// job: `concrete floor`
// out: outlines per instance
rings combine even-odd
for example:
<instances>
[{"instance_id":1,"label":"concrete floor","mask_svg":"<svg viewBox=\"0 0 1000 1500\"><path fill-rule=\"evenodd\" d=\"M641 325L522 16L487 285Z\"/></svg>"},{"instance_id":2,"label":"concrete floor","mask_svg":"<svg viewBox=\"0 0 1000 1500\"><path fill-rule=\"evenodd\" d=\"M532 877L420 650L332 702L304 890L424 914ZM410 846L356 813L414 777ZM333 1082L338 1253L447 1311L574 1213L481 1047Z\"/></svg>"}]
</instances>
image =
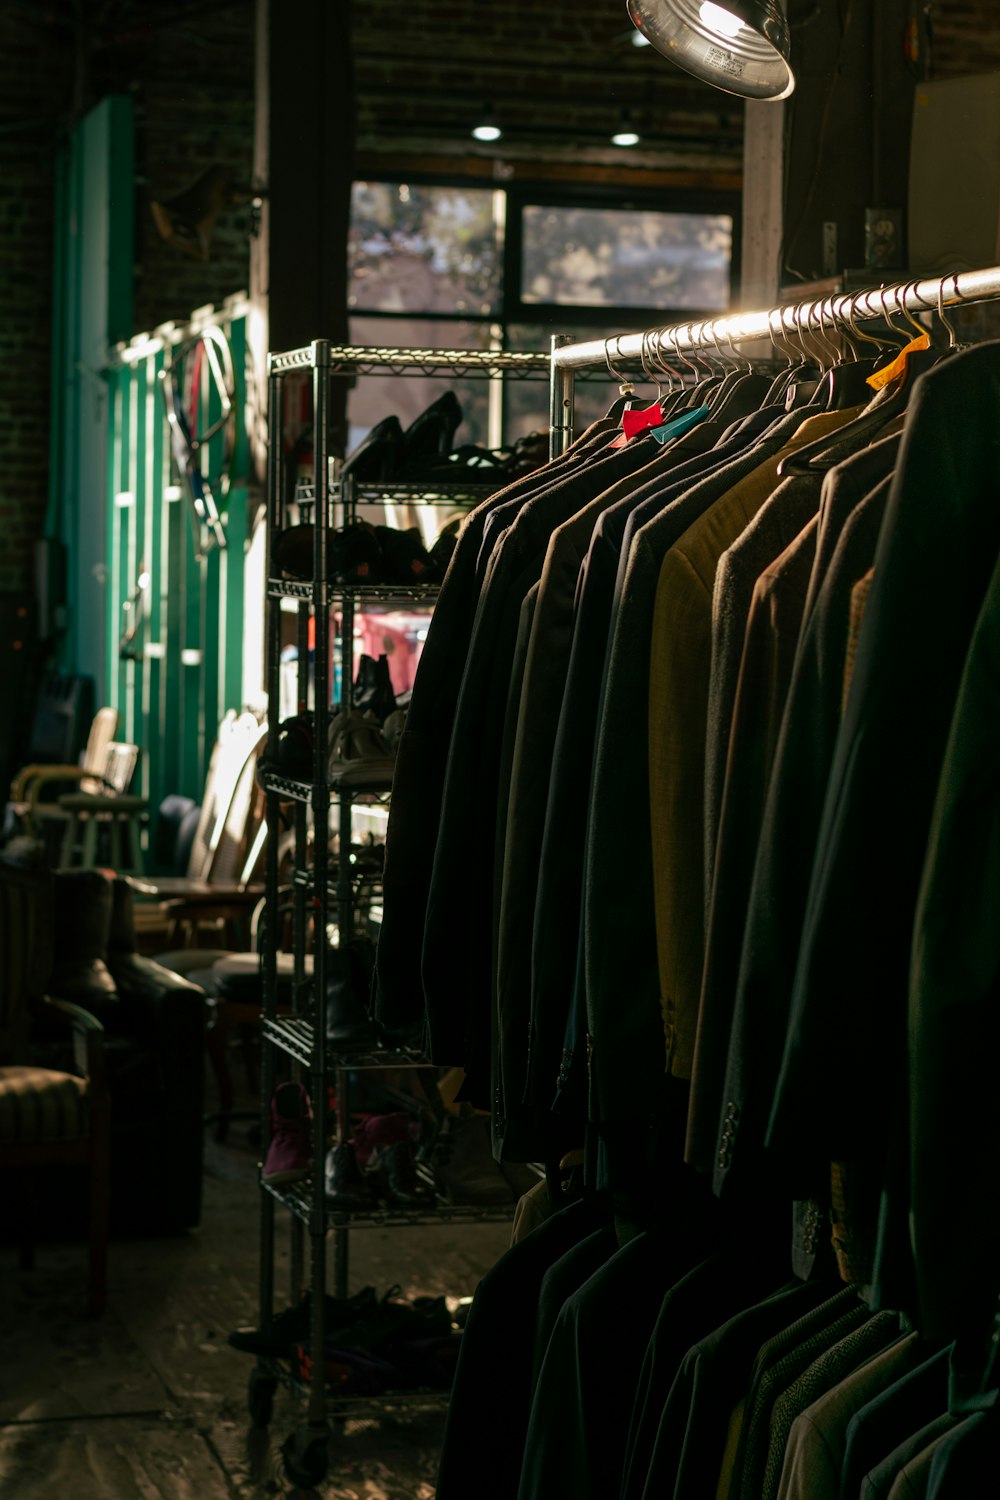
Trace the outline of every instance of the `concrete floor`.
<instances>
[{"instance_id":1,"label":"concrete floor","mask_svg":"<svg viewBox=\"0 0 1000 1500\"><path fill-rule=\"evenodd\" d=\"M246 1391L253 1359L229 1348L225 1335L236 1326L256 1322L258 1191L256 1185L256 1154L245 1125L235 1125L223 1146L206 1130L204 1211L200 1229L174 1238L111 1243L108 1309L100 1321L83 1316L86 1258L83 1246L39 1245L35 1270L20 1271L14 1249L0 1246L0 1495L32 1500L246 1500L285 1495L319 1495L325 1500L433 1500L444 1406L351 1422L330 1441L328 1477L316 1491L296 1488L285 1476L279 1447L305 1414L297 1399L279 1388L269 1429L254 1430L248 1422ZM468 1296L509 1243L509 1225L485 1224L400 1229L360 1228L351 1237L350 1291L373 1284L380 1294L399 1283L404 1295ZM289 1236L285 1211L279 1210L278 1306L286 1300Z\"/></svg>"}]
</instances>

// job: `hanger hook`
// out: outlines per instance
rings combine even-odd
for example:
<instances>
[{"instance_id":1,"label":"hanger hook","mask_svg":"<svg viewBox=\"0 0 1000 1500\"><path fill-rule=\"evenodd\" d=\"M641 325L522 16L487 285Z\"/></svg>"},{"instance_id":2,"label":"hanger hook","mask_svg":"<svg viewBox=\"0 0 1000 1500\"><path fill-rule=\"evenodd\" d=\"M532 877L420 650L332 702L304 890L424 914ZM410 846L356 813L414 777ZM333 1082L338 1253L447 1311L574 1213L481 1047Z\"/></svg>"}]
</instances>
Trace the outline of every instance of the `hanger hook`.
<instances>
[{"instance_id":1,"label":"hanger hook","mask_svg":"<svg viewBox=\"0 0 1000 1500\"><path fill-rule=\"evenodd\" d=\"M663 334L668 340L677 359L688 367L696 379L700 379L700 373L692 361L681 351L677 335L677 329L673 327L662 330Z\"/></svg>"},{"instance_id":2,"label":"hanger hook","mask_svg":"<svg viewBox=\"0 0 1000 1500\"><path fill-rule=\"evenodd\" d=\"M604 343L605 360L610 375L619 382L619 395L628 396L634 394L634 384L630 378L612 365L610 354L610 347L611 339L605 338ZM616 358L620 359L620 336L615 335L614 340L616 348Z\"/></svg>"},{"instance_id":3,"label":"hanger hook","mask_svg":"<svg viewBox=\"0 0 1000 1500\"><path fill-rule=\"evenodd\" d=\"M805 321L806 317L806 304L796 304L792 310L792 316L800 346L802 363L818 363L815 350L806 335Z\"/></svg>"},{"instance_id":4,"label":"hanger hook","mask_svg":"<svg viewBox=\"0 0 1000 1500\"><path fill-rule=\"evenodd\" d=\"M773 349L784 356L787 369L793 368L794 360L790 344L785 334L783 309L779 308L769 309L767 313L768 333ZM776 313L781 331L780 339L776 337L772 323L772 317Z\"/></svg>"},{"instance_id":5,"label":"hanger hook","mask_svg":"<svg viewBox=\"0 0 1000 1500\"><path fill-rule=\"evenodd\" d=\"M956 329L944 312L944 287L947 277L941 277L938 288L938 303L937 308L939 317L948 334L948 349L955 349L958 343ZM958 275L953 273L952 277L954 294L958 295Z\"/></svg>"},{"instance_id":6,"label":"hanger hook","mask_svg":"<svg viewBox=\"0 0 1000 1500\"><path fill-rule=\"evenodd\" d=\"M853 336L857 331L853 326L850 316L851 298L846 294L838 305L836 296L831 297L831 318L846 346L852 361L858 361L860 357L858 348ZM845 310L845 301L847 305Z\"/></svg>"},{"instance_id":7,"label":"hanger hook","mask_svg":"<svg viewBox=\"0 0 1000 1500\"><path fill-rule=\"evenodd\" d=\"M660 330L649 330L646 345L646 353L655 370L661 372L666 378L668 382L668 394L673 394L675 387L675 372L671 367L663 351Z\"/></svg>"},{"instance_id":8,"label":"hanger hook","mask_svg":"<svg viewBox=\"0 0 1000 1500\"><path fill-rule=\"evenodd\" d=\"M656 400L660 401L663 397L662 383L657 374L651 369L647 359L648 343L650 336L648 331L642 334L641 339L639 360L646 380L656 385L657 391Z\"/></svg>"},{"instance_id":9,"label":"hanger hook","mask_svg":"<svg viewBox=\"0 0 1000 1500\"><path fill-rule=\"evenodd\" d=\"M825 303L821 299L810 308L810 327L812 327L812 319L814 314L816 320L815 329L820 345L821 355L827 361L821 367L825 373L837 363L840 351L826 330Z\"/></svg>"},{"instance_id":10,"label":"hanger hook","mask_svg":"<svg viewBox=\"0 0 1000 1500\"><path fill-rule=\"evenodd\" d=\"M879 299L885 323L892 334L895 334L897 339L901 340L899 347L903 347L910 342L909 335L904 333L893 323L887 307L886 300L888 292L892 290L895 296L896 289L888 287L883 283L879 290Z\"/></svg>"},{"instance_id":11,"label":"hanger hook","mask_svg":"<svg viewBox=\"0 0 1000 1500\"><path fill-rule=\"evenodd\" d=\"M745 356L741 355L735 345L734 339L729 320L727 319L725 331L725 338L729 348L731 356L738 369L744 366L748 373L752 370L752 366Z\"/></svg>"},{"instance_id":12,"label":"hanger hook","mask_svg":"<svg viewBox=\"0 0 1000 1500\"><path fill-rule=\"evenodd\" d=\"M912 313L907 304L907 297L915 292L919 285L919 278L905 283L902 287L896 289L896 298L899 309L905 320L918 336L923 336L927 335L927 330Z\"/></svg>"},{"instance_id":13,"label":"hanger hook","mask_svg":"<svg viewBox=\"0 0 1000 1500\"><path fill-rule=\"evenodd\" d=\"M857 340L870 344L881 351L884 347L884 343L872 335L864 332L859 328L856 316L861 298L867 296L867 292L860 292L848 296L849 309L846 315L852 333Z\"/></svg>"}]
</instances>

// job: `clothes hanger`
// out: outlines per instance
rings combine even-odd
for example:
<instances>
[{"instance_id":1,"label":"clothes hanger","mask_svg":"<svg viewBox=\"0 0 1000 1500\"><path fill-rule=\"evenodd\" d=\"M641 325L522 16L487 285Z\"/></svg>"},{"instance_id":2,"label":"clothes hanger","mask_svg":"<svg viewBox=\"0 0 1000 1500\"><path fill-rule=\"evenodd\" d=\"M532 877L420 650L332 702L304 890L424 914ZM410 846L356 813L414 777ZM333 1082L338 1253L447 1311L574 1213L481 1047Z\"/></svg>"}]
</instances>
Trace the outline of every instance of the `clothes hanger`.
<instances>
[{"instance_id":1,"label":"clothes hanger","mask_svg":"<svg viewBox=\"0 0 1000 1500\"><path fill-rule=\"evenodd\" d=\"M778 475L825 473L837 463L843 444L864 437L874 438L880 428L896 417L904 413L916 378L937 362L939 352L928 349L918 349L910 352L899 375L888 384L875 392L865 409L854 419L832 434L805 446L781 461L778 467ZM886 325L898 339L902 333L892 322L886 306L886 287L879 289L879 297ZM854 308L858 307L858 297L871 298L872 293L862 292L853 299ZM907 335L904 344L895 347L897 359L902 347L912 342Z\"/></svg>"},{"instance_id":2,"label":"clothes hanger","mask_svg":"<svg viewBox=\"0 0 1000 1500\"><path fill-rule=\"evenodd\" d=\"M763 404L767 406L783 406L785 391L798 361L790 343L785 335L783 311L779 309L770 309L767 314L768 332L773 350L783 353L786 361L785 367L773 379ZM776 313L782 331L780 341L776 337L771 316Z\"/></svg>"},{"instance_id":3,"label":"clothes hanger","mask_svg":"<svg viewBox=\"0 0 1000 1500\"><path fill-rule=\"evenodd\" d=\"M771 393L771 403L783 406L786 410L804 403L819 377L819 371L814 352L807 343L802 328L802 309L794 307L789 309L794 335L791 346L797 355L789 366L779 377ZM783 335L785 330L785 310L779 310ZM813 384L807 388L805 383L811 380ZM802 391L796 390L799 385L804 386Z\"/></svg>"},{"instance_id":4,"label":"clothes hanger","mask_svg":"<svg viewBox=\"0 0 1000 1500\"><path fill-rule=\"evenodd\" d=\"M709 360L705 357L703 348L705 324L700 322L697 326L697 338L691 341L690 358L683 357L698 379L694 387L689 390L687 398L681 405L687 408L699 407L707 404L707 397L720 386L724 377L721 373L713 369ZM676 330L671 330L674 346L679 352ZM693 361L699 361L708 374L704 376Z\"/></svg>"},{"instance_id":5,"label":"clothes hanger","mask_svg":"<svg viewBox=\"0 0 1000 1500\"><path fill-rule=\"evenodd\" d=\"M821 353L817 353L817 345L811 342L812 328L812 304L798 306L792 310L792 317L805 358L804 364L786 388L784 403L787 411L798 410L812 405L826 368L825 361L830 357L828 345L818 345Z\"/></svg>"},{"instance_id":6,"label":"clothes hanger","mask_svg":"<svg viewBox=\"0 0 1000 1500\"><path fill-rule=\"evenodd\" d=\"M752 361L738 352L730 329L727 325L725 336L733 359L738 362L742 357L745 367L738 367L732 376L728 377L713 395L709 403L711 417L727 426L759 410L766 401L772 385L771 378L755 370ZM716 334L713 326L713 339Z\"/></svg>"},{"instance_id":7,"label":"clothes hanger","mask_svg":"<svg viewBox=\"0 0 1000 1500\"><path fill-rule=\"evenodd\" d=\"M636 403L631 403L629 409L623 413L621 420L621 430L610 443L611 448L620 449L644 432L661 428L664 421L661 383L650 371L645 354L649 334L644 332L641 337L639 361L646 379L657 385L657 398L647 406L640 406Z\"/></svg>"},{"instance_id":8,"label":"clothes hanger","mask_svg":"<svg viewBox=\"0 0 1000 1500\"><path fill-rule=\"evenodd\" d=\"M862 357L851 335L857 331L849 321L842 318L843 306L838 307L835 299L831 299L830 306L831 324L835 330L839 327L842 339L849 349L851 358L846 357L843 347L838 348L834 363L821 379L816 394L816 403L828 411L843 410L870 400L871 390L867 380L877 364L875 356ZM825 317L825 303L820 315ZM847 296L846 300L849 306L852 300ZM870 340L877 347L878 341Z\"/></svg>"},{"instance_id":9,"label":"clothes hanger","mask_svg":"<svg viewBox=\"0 0 1000 1500\"><path fill-rule=\"evenodd\" d=\"M630 378L615 368L611 362L609 347L611 340L606 337L604 344L606 366L611 377L619 382L619 394L606 414L604 421L618 421L633 404L632 399L635 393L635 387ZM619 337L615 336L618 358L620 358L620 346Z\"/></svg>"}]
</instances>

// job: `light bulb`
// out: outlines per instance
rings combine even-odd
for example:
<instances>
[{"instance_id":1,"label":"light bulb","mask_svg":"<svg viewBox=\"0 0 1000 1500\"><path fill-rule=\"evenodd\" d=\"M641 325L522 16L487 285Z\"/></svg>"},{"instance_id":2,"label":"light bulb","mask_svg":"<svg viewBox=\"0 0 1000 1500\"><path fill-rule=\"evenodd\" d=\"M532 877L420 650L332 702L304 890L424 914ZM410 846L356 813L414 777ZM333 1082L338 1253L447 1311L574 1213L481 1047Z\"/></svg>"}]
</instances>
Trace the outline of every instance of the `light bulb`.
<instances>
[{"instance_id":1,"label":"light bulb","mask_svg":"<svg viewBox=\"0 0 1000 1500\"><path fill-rule=\"evenodd\" d=\"M622 129L613 134L611 139L612 144L622 147L631 147L636 145L640 142L640 137L635 131L628 129Z\"/></svg>"},{"instance_id":2,"label":"light bulb","mask_svg":"<svg viewBox=\"0 0 1000 1500\"><path fill-rule=\"evenodd\" d=\"M743 21L738 17L710 0L704 0L699 9L699 16L706 26L717 33L728 38L735 38L744 27Z\"/></svg>"},{"instance_id":3,"label":"light bulb","mask_svg":"<svg viewBox=\"0 0 1000 1500\"><path fill-rule=\"evenodd\" d=\"M471 133L474 138L480 141L487 142L492 142L500 139L502 135L502 131L496 124L490 123L483 123L474 127Z\"/></svg>"}]
</instances>

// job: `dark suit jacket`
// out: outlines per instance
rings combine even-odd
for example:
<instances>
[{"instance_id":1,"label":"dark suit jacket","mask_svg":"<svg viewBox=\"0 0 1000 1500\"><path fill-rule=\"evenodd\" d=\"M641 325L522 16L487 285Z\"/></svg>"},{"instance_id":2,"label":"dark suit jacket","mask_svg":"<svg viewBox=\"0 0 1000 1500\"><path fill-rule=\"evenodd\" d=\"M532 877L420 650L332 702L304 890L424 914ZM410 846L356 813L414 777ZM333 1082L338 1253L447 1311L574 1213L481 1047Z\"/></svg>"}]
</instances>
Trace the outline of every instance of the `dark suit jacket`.
<instances>
[{"instance_id":1,"label":"dark suit jacket","mask_svg":"<svg viewBox=\"0 0 1000 1500\"><path fill-rule=\"evenodd\" d=\"M1000 1052L1000 1015L997 986L1000 969L1000 759L997 754L996 709L1000 672L1000 566L997 562L972 636L938 780L914 924L908 1021L910 1162L910 1218L922 1324L933 1337L969 1336L986 1349L1000 1298L1000 1204L994 1191L979 1191L979 1182L995 1182L1000 1166L1000 1136L995 1107L995 1061Z\"/></svg>"},{"instance_id":2,"label":"dark suit jacket","mask_svg":"<svg viewBox=\"0 0 1000 1500\"><path fill-rule=\"evenodd\" d=\"M655 1500L656 1496L671 1495L677 1500L701 1500L714 1494L714 1476L720 1472L730 1414L746 1390L756 1352L767 1339L830 1294L821 1284L794 1281L764 1300L742 1310L689 1348L666 1397L643 1483L635 1489L628 1474L628 1488L623 1487L622 1500Z\"/></svg>"},{"instance_id":3,"label":"dark suit jacket","mask_svg":"<svg viewBox=\"0 0 1000 1500\"><path fill-rule=\"evenodd\" d=\"M523 1159L545 1158L546 1136L535 1127L535 1112L524 1107L530 1037L531 979L531 942L539 863L554 744L573 635L580 571L600 516L608 509L663 482L688 458L709 447L709 435L695 427L638 474L624 477L555 529L547 547L521 681L509 695L502 762L498 779L494 913L493 1005L498 1024L493 1055L496 1146L503 1155Z\"/></svg>"},{"instance_id":4,"label":"dark suit jacket","mask_svg":"<svg viewBox=\"0 0 1000 1500\"><path fill-rule=\"evenodd\" d=\"M806 593L815 555L817 514L757 581L751 600L733 710L706 929L705 953L695 1046L685 1159L709 1171L714 1158L739 962L739 944L733 941L733 932L742 932L773 758L799 636Z\"/></svg>"},{"instance_id":5,"label":"dark suit jacket","mask_svg":"<svg viewBox=\"0 0 1000 1500\"><path fill-rule=\"evenodd\" d=\"M589 797L580 928L583 958L577 969L570 1028L588 1033L590 1109L592 1119L632 1119L670 1109L659 1002L648 793L648 692L652 618L662 557L694 519L780 447L788 430L800 424L794 413L763 434L751 447L694 483L656 517L637 528L621 560L603 675ZM631 789L627 819L622 817L621 798Z\"/></svg>"},{"instance_id":6,"label":"dark suit jacket","mask_svg":"<svg viewBox=\"0 0 1000 1500\"><path fill-rule=\"evenodd\" d=\"M982 1480L983 1473L996 1475L998 1453L1000 1449L1000 1425L997 1407L988 1412L977 1412L963 1421L944 1438L935 1449L928 1482L927 1500L964 1500L975 1493Z\"/></svg>"},{"instance_id":7,"label":"dark suit jacket","mask_svg":"<svg viewBox=\"0 0 1000 1500\"><path fill-rule=\"evenodd\" d=\"M397 751L387 832L383 888L383 915L377 955L374 1003L376 1016L387 1026L407 1031L420 1026L425 1015L420 970L420 952L449 742L472 623L478 601L480 580L475 569L484 531L493 510L509 502L521 506L528 495L548 487L555 475L579 460L574 449L540 471L522 477L484 501L465 518L432 615L417 670L404 733ZM578 440L584 450L594 441L608 440L602 424L594 424Z\"/></svg>"},{"instance_id":8,"label":"dark suit jacket","mask_svg":"<svg viewBox=\"0 0 1000 1500\"><path fill-rule=\"evenodd\" d=\"M729 1192L738 1184L754 1194L762 1189L763 1141L786 1028L796 949L819 818L840 718L840 700L851 588L872 559L890 484L885 479L869 498L857 499L812 612L804 624L788 694L765 805L743 933L739 973L721 1091L712 1094L723 1107L716 1126L716 1146L711 1162L717 1192ZM809 1189L826 1200L829 1174L827 1165Z\"/></svg>"},{"instance_id":9,"label":"dark suit jacket","mask_svg":"<svg viewBox=\"0 0 1000 1500\"><path fill-rule=\"evenodd\" d=\"M914 1368L901 1375L886 1389L872 1396L850 1419L845 1436L844 1453L841 1469L841 1495L858 1495L866 1474L911 1434L931 1421L947 1408L950 1358L946 1349L927 1356Z\"/></svg>"},{"instance_id":10,"label":"dark suit jacket","mask_svg":"<svg viewBox=\"0 0 1000 1500\"><path fill-rule=\"evenodd\" d=\"M740 662L738 686L747 732L732 739L724 790L725 826L720 832L702 978L686 1159L704 1170L713 1170L718 1152L718 1133L744 931L780 722L791 677L804 608L802 574L819 542L807 540L805 552L793 552L787 590L771 585L769 627L747 641L748 655ZM828 550L835 523L837 536L861 495L890 469L899 439L874 444L842 462L825 476L799 476L797 484L820 484L818 533ZM808 590L817 570L814 560L804 582ZM743 1100L729 1095L738 1109ZM752 646L763 648L755 656Z\"/></svg>"},{"instance_id":11,"label":"dark suit jacket","mask_svg":"<svg viewBox=\"0 0 1000 1500\"><path fill-rule=\"evenodd\" d=\"M437 1500L469 1500L470 1485L478 1500L508 1500L516 1493L530 1411L534 1316L539 1290L547 1270L572 1248L608 1222L608 1214L582 1199L546 1219L538 1228L503 1254L479 1283L464 1331L445 1425L436 1490Z\"/></svg>"},{"instance_id":12,"label":"dark suit jacket","mask_svg":"<svg viewBox=\"0 0 1000 1500\"><path fill-rule=\"evenodd\" d=\"M656 444L642 436L633 445L576 467L526 501L502 536L478 602L452 725L423 931L421 967L431 1059L440 1064L462 1064L470 1074L470 1096L480 1106L493 1107L489 1097L489 998L496 797L502 728L521 603L530 586L538 580L551 530L610 484L644 466Z\"/></svg>"},{"instance_id":13,"label":"dark suit jacket","mask_svg":"<svg viewBox=\"0 0 1000 1500\"><path fill-rule=\"evenodd\" d=\"M528 1073L525 1098L535 1114L549 1111L555 1092L574 989L579 944L588 811L603 674L621 562L626 561L634 532L722 463L743 453L775 419L771 413L743 425L738 433L719 438L713 423L716 446L702 457L687 459L661 483L644 487L601 514L581 570L569 660L552 757L540 852L532 936L531 1010ZM708 423L698 429L704 438ZM791 426L784 413L779 420Z\"/></svg>"},{"instance_id":14,"label":"dark suit jacket","mask_svg":"<svg viewBox=\"0 0 1000 1500\"><path fill-rule=\"evenodd\" d=\"M667 1069L677 1078L690 1079L704 954L704 788L713 595L718 560L747 527L778 484L777 465L783 457L851 420L853 411L814 414L804 419L788 442L717 499L667 551L661 563L656 590L649 661L648 777L651 813L652 862L660 999Z\"/></svg>"},{"instance_id":15,"label":"dark suit jacket","mask_svg":"<svg viewBox=\"0 0 1000 1500\"><path fill-rule=\"evenodd\" d=\"M787 1040L768 1135L769 1146L805 1172L819 1159L849 1159L882 1150L893 1081L901 1075L906 1043L906 995L914 912L936 786L965 656L1000 546L1000 429L991 414L1000 402L1000 343L960 351L921 377L914 389L878 550L848 705L836 748L817 846L795 979ZM928 611L920 583L931 576L942 608Z\"/></svg>"},{"instance_id":16,"label":"dark suit jacket","mask_svg":"<svg viewBox=\"0 0 1000 1500\"><path fill-rule=\"evenodd\" d=\"M775 1260L769 1266L727 1250L707 1259L693 1270L665 1294L644 1358L631 1419L621 1490L621 1500L639 1500L644 1493L674 1494L673 1477L666 1484L662 1468L652 1489L649 1484L652 1456L658 1445L666 1406L691 1348L719 1327L719 1321L735 1316L775 1287ZM684 1433L682 1428L672 1454L674 1468L680 1459ZM719 1410L729 1411L719 1392Z\"/></svg>"}]
</instances>

